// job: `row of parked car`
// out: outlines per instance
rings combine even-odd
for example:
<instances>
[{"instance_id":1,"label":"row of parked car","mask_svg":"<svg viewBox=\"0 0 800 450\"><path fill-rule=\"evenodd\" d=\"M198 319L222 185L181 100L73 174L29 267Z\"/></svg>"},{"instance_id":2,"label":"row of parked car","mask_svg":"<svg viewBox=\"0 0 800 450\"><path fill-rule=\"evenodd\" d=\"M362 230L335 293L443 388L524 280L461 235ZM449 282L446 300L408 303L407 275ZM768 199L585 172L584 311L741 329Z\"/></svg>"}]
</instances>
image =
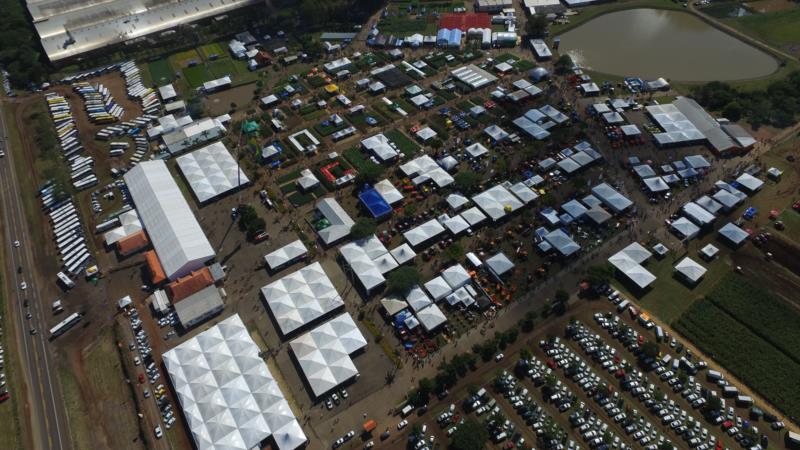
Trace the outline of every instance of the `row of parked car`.
<instances>
[{"instance_id":1,"label":"row of parked car","mask_svg":"<svg viewBox=\"0 0 800 450\"><path fill-rule=\"evenodd\" d=\"M669 440L657 431L655 427L636 411L627 409L618 391L611 392L603 378L590 367L585 360L558 338L554 338L549 340L540 342L540 346L551 356L557 367L562 368L566 378L571 380L583 389L588 396L604 410L608 417L643 447L650 449L654 449ZM570 420L574 427L578 427L578 432L592 445L601 447L605 444L612 448L629 448L627 444L618 436L613 435L604 442L597 441L597 434L592 432L592 428L585 426L590 417L599 420L582 401L578 409L579 415L571 414ZM611 373L618 373L621 369L615 366L627 367L626 362L617 360L614 364L605 368ZM600 437L609 432L607 423L602 423Z\"/></svg>"},{"instance_id":2,"label":"row of parked car","mask_svg":"<svg viewBox=\"0 0 800 450\"><path fill-rule=\"evenodd\" d=\"M757 427L735 414L734 406L726 406L727 400L714 388L719 386L726 392L739 392L729 385L720 372L708 370L706 377L714 387L704 387L695 376L699 371L707 368L705 361L696 360L688 349L685 355L680 357L666 354L656 358L640 355L642 363L646 369L652 370L660 382L684 399L689 406L701 413L696 417L689 413L673 400L658 402L646 397L638 397L661 419L665 426L669 426L692 448L703 450L722 447L722 443L703 426L697 417L704 417L709 423L718 426L744 448L759 450L768 444L768 437L760 432ZM596 322L624 344L627 337L636 332L613 313L595 315ZM663 337L663 341L669 341L669 346L677 351L683 345L674 338ZM744 402L739 406L750 406L753 400L745 396L738 396L735 403ZM719 409L707 408L712 398L720 403ZM773 422L777 421L777 417L771 417ZM651 393L650 384L646 393Z\"/></svg>"}]
</instances>

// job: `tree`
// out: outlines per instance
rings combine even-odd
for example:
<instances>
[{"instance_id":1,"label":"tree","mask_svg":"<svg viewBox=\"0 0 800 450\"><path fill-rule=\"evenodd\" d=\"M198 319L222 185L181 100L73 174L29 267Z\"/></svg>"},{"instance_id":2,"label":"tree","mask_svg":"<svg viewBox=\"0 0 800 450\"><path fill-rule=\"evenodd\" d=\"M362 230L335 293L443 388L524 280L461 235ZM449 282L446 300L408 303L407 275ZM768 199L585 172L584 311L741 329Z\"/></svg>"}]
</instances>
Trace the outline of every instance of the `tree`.
<instances>
[{"instance_id":1,"label":"tree","mask_svg":"<svg viewBox=\"0 0 800 450\"><path fill-rule=\"evenodd\" d=\"M555 63L554 67L557 74L565 74L569 72L572 68L574 64L571 58L568 54L562 54Z\"/></svg>"},{"instance_id":2,"label":"tree","mask_svg":"<svg viewBox=\"0 0 800 450\"><path fill-rule=\"evenodd\" d=\"M659 347L657 343L653 341L647 341L642 344L641 349L641 353L643 357L648 358L655 358L659 355L660 351Z\"/></svg>"},{"instance_id":3,"label":"tree","mask_svg":"<svg viewBox=\"0 0 800 450\"><path fill-rule=\"evenodd\" d=\"M391 271L387 278L387 289L389 293L402 295L408 292L411 288L420 283L421 276L418 270L413 267L405 266Z\"/></svg>"},{"instance_id":4,"label":"tree","mask_svg":"<svg viewBox=\"0 0 800 450\"><path fill-rule=\"evenodd\" d=\"M544 38L547 34L548 21L545 16L540 14L536 14L527 21L526 28L526 32L530 37L535 38Z\"/></svg>"},{"instance_id":5,"label":"tree","mask_svg":"<svg viewBox=\"0 0 800 450\"><path fill-rule=\"evenodd\" d=\"M738 101L734 100L730 102L723 108L722 113L723 116L728 119L735 122L740 120L743 113L743 109L741 104Z\"/></svg>"},{"instance_id":6,"label":"tree","mask_svg":"<svg viewBox=\"0 0 800 450\"><path fill-rule=\"evenodd\" d=\"M703 410L707 412L715 411L719 411L722 407L722 403L720 398L711 394L707 399L707 402Z\"/></svg>"},{"instance_id":7,"label":"tree","mask_svg":"<svg viewBox=\"0 0 800 450\"><path fill-rule=\"evenodd\" d=\"M590 284L595 285L601 285L607 283L614 275L614 267L607 263L603 264L593 265L587 269L587 280Z\"/></svg>"},{"instance_id":8,"label":"tree","mask_svg":"<svg viewBox=\"0 0 800 450\"><path fill-rule=\"evenodd\" d=\"M455 450L481 450L485 448L486 442L489 437L488 432L485 427L472 419L468 419L456 429L451 438L451 442L449 448Z\"/></svg>"},{"instance_id":9,"label":"tree","mask_svg":"<svg viewBox=\"0 0 800 450\"><path fill-rule=\"evenodd\" d=\"M351 228L351 235L355 240L366 238L370 236L375 234L376 228L376 224L374 220L369 218L359 218Z\"/></svg>"},{"instance_id":10,"label":"tree","mask_svg":"<svg viewBox=\"0 0 800 450\"><path fill-rule=\"evenodd\" d=\"M568 301L570 296L569 293L564 290L560 289L555 292L555 299L556 301L561 303L566 302Z\"/></svg>"},{"instance_id":11,"label":"tree","mask_svg":"<svg viewBox=\"0 0 800 450\"><path fill-rule=\"evenodd\" d=\"M370 161L367 161L357 167L357 173L355 181L356 185L369 184L375 183L383 174L385 170L383 166L374 163Z\"/></svg>"},{"instance_id":12,"label":"tree","mask_svg":"<svg viewBox=\"0 0 800 450\"><path fill-rule=\"evenodd\" d=\"M481 176L477 173L471 170L465 170L457 173L454 177L456 187L462 192L466 194L472 192L477 189L481 181Z\"/></svg>"},{"instance_id":13,"label":"tree","mask_svg":"<svg viewBox=\"0 0 800 450\"><path fill-rule=\"evenodd\" d=\"M444 250L442 254L443 257L446 262L457 262L464 258L465 252L462 246L457 243L453 243Z\"/></svg>"},{"instance_id":14,"label":"tree","mask_svg":"<svg viewBox=\"0 0 800 450\"><path fill-rule=\"evenodd\" d=\"M670 442L666 441L665 441L658 445L658 449L656 450L674 450L675 448Z\"/></svg>"}]
</instances>

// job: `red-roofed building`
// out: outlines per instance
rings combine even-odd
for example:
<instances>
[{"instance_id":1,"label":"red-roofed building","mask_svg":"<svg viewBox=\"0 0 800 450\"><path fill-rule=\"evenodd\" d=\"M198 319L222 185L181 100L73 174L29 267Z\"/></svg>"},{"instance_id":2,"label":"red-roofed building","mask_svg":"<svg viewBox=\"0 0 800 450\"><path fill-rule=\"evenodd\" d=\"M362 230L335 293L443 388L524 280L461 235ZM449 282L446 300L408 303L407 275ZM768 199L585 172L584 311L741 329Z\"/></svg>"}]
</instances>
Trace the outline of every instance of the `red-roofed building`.
<instances>
[{"instance_id":1,"label":"red-roofed building","mask_svg":"<svg viewBox=\"0 0 800 450\"><path fill-rule=\"evenodd\" d=\"M451 14L443 14L440 19L439 24L439 28L458 29L465 33L469 28L491 28L491 16L486 13L453 13Z\"/></svg>"}]
</instances>

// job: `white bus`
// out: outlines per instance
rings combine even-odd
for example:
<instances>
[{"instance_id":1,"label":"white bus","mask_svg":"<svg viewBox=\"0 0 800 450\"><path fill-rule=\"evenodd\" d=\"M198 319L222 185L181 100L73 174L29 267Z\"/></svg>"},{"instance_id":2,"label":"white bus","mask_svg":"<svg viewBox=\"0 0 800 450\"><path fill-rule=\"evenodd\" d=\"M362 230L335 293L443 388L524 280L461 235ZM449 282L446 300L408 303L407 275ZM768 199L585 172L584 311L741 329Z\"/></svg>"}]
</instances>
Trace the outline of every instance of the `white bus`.
<instances>
[{"instance_id":1,"label":"white bus","mask_svg":"<svg viewBox=\"0 0 800 450\"><path fill-rule=\"evenodd\" d=\"M87 252L71 265L66 269L71 273L75 275L79 274L78 273L86 262L86 261L90 256L91 255Z\"/></svg>"},{"instance_id":2,"label":"white bus","mask_svg":"<svg viewBox=\"0 0 800 450\"><path fill-rule=\"evenodd\" d=\"M50 339L54 339L67 331L80 321L81 315L77 313L73 313L58 324L50 329Z\"/></svg>"},{"instance_id":3,"label":"white bus","mask_svg":"<svg viewBox=\"0 0 800 450\"><path fill-rule=\"evenodd\" d=\"M75 287L74 283L67 275L62 272L58 272L57 276L59 281L68 289Z\"/></svg>"}]
</instances>

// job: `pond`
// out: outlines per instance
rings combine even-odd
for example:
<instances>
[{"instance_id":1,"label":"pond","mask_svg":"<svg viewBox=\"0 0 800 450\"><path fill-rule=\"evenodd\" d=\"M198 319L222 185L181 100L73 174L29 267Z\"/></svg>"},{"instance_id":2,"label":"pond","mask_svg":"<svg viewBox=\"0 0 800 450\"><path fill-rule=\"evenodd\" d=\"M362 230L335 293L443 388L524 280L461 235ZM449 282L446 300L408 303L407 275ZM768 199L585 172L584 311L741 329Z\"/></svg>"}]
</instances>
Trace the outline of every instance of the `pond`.
<instances>
[{"instance_id":1,"label":"pond","mask_svg":"<svg viewBox=\"0 0 800 450\"><path fill-rule=\"evenodd\" d=\"M740 40L709 25L693 15L685 12L653 9L633 9L602 15L565 33L561 37L560 52L569 54L575 62L587 69L620 76L635 76L651 79L662 77L677 81L741 80L766 76L778 70L778 62L770 55Z\"/></svg>"}]
</instances>

